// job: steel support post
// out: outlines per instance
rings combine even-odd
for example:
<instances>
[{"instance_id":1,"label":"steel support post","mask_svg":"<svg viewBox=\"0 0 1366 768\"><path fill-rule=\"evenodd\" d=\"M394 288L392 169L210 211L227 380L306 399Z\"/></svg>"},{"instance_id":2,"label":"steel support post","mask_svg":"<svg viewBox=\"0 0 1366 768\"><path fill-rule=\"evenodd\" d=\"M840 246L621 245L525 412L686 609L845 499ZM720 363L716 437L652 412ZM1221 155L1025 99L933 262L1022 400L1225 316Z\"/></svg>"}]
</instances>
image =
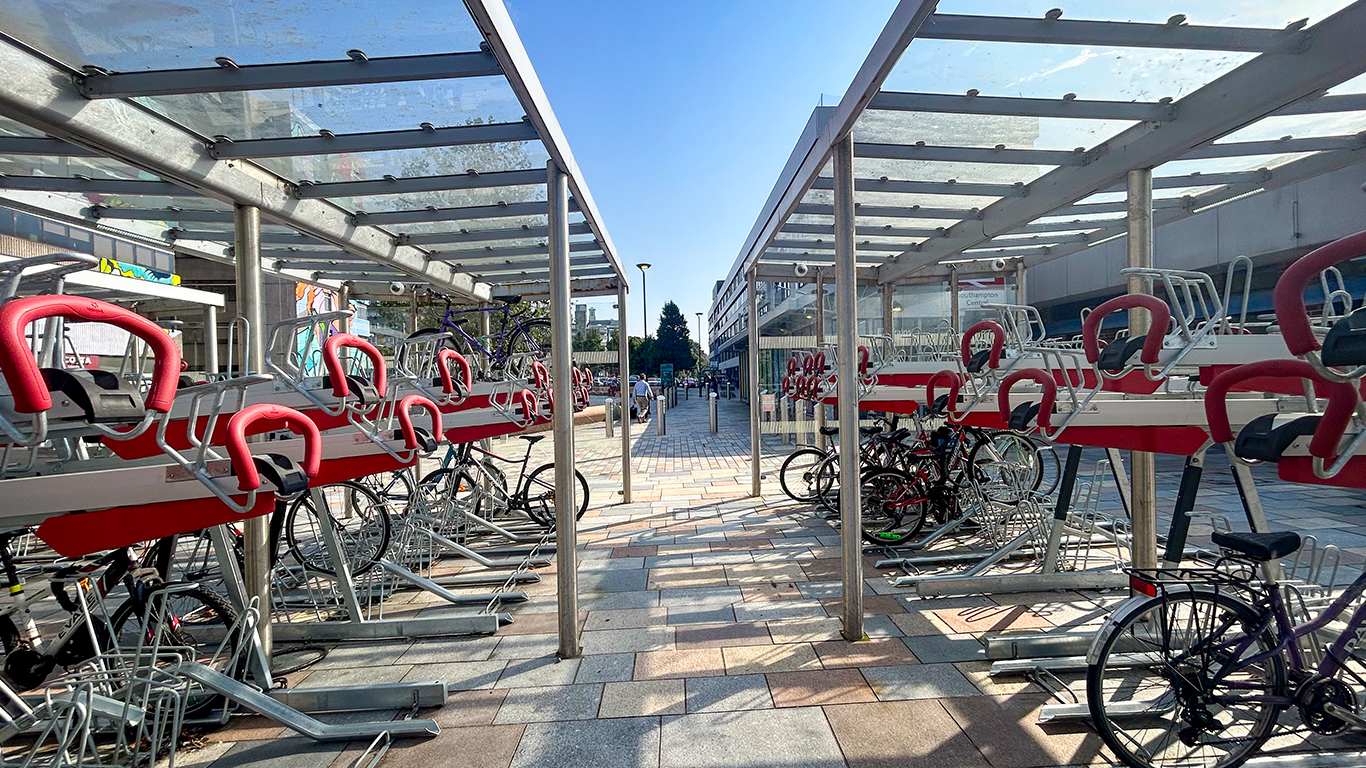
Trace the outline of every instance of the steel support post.
<instances>
[{"instance_id":1,"label":"steel support post","mask_svg":"<svg viewBox=\"0 0 1366 768\"><path fill-rule=\"evenodd\" d=\"M219 354L218 320L217 307L209 305L204 308L204 332L203 336L204 352L203 360L205 374L211 377L219 373Z\"/></svg>"},{"instance_id":2,"label":"steel support post","mask_svg":"<svg viewBox=\"0 0 1366 768\"><path fill-rule=\"evenodd\" d=\"M883 333L887 336L885 352L890 358L894 349L893 324L894 316L893 285L889 283L881 284L881 300Z\"/></svg>"},{"instance_id":3,"label":"steel support post","mask_svg":"<svg viewBox=\"0 0 1366 768\"><path fill-rule=\"evenodd\" d=\"M837 385L840 464L839 500L842 546L842 635L846 640L856 641L864 639L863 614L863 573L860 501L860 462L858 421L857 336L857 273L856 269L853 146L852 136L847 136L833 146L834 175L835 281L837 325ZM884 292L884 319L890 312L889 293Z\"/></svg>"},{"instance_id":4,"label":"steel support post","mask_svg":"<svg viewBox=\"0 0 1366 768\"><path fill-rule=\"evenodd\" d=\"M350 305L351 283L348 281L342 283L338 290L337 305L337 311L350 311ZM351 318L347 317L338 322L340 332L345 333L349 333L351 329Z\"/></svg>"},{"instance_id":5,"label":"steel support post","mask_svg":"<svg viewBox=\"0 0 1366 768\"><path fill-rule=\"evenodd\" d=\"M581 654L578 621L576 512L577 506L574 479L573 390L572 368L568 201L567 176L552 159L547 165L549 222L550 304L552 327L552 384L555 406L552 416L554 440L556 541L559 654L560 658L578 658Z\"/></svg>"},{"instance_id":6,"label":"steel support post","mask_svg":"<svg viewBox=\"0 0 1366 768\"><path fill-rule=\"evenodd\" d=\"M825 278L823 269L817 267L816 274L815 303L815 343L818 349L825 344ZM817 433L816 445L821 445L821 438L819 430L825 427L827 405L817 399L814 406Z\"/></svg>"},{"instance_id":7,"label":"steel support post","mask_svg":"<svg viewBox=\"0 0 1366 768\"><path fill-rule=\"evenodd\" d=\"M245 356L242 374L254 374L266 372L265 334L260 253L260 212L255 206L235 206L234 224L235 228L234 247L237 313L247 321L248 330L243 345ZM271 610L269 538L268 516L262 515L246 519L243 524L244 569L243 578L246 589L246 599L259 598L261 613L257 629L265 659L271 658Z\"/></svg>"},{"instance_id":8,"label":"steel support post","mask_svg":"<svg viewBox=\"0 0 1366 768\"><path fill-rule=\"evenodd\" d=\"M1131 550L1134 568L1153 568L1157 566L1155 456L1150 452L1132 451L1130 460L1132 541ZM1135 169L1127 173L1127 235L1128 265L1132 268L1151 268L1153 264L1152 237L1152 169ZM1148 314L1130 310L1128 314L1130 338L1148 333ZM1130 294L1150 293L1151 289L1143 276L1130 275L1128 288ZM1164 333L1166 329L1155 329L1156 333Z\"/></svg>"},{"instance_id":9,"label":"steel support post","mask_svg":"<svg viewBox=\"0 0 1366 768\"><path fill-rule=\"evenodd\" d=\"M760 331L759 327L756 268L748 272L748 350L747 354L750 424L752 496L761 496L761 474L760 461L761 455L760 410L761 404L758 369L758 350Z\"/></svg>"},{"instance_id":10,"label":"steel support post","mask_svg":"<svg viewBox=\"0 0 1366 768\"><path fill-rule=\"evenodd\" d=\"M1023 305L1028 303L1027 297L1026 271L1023 257L1015 262L1015 282L1016 296L1015 303Z\"/></svg>"},{"instance_id":11,"label":"steel support post","mask_svg":"<svg viewBox=\"0 0 1366 768\"><path fill-rule=\"evenodd\" d=\"M954 334L958 333L960 329L960 290L958 278L958 272L956 267L951 267L949 275L950 289L950 317L951 327Z\"/></svg>"},{"instance_id":12,"label":"steel support post","mask_svg":"<svg viewBox=\"0 0 1366 768\"><path fill-rule=\"evenodd\" d=\"M1186 459L1168 534L1163 559L1168 565L1175 567L1182 561L1190 523L1190 514L1194 506L1204 466L1206 447L1202 447L1199 451Z\"/></svg>"},{"instance_id":13,"label":"steel support post","mask_svg":"<svg viewBox=\"0 0 1366 768\"><path fill-rule=\"evenodd\" d=\"M627 331L627 284L623 280L618 286L618 342L619 364L619 387L621 395L621 411L622 433L621 438L622 460L622 501L629 504L632 500L631 479L631 426L629 417L631 397L629 381L630 368L629 355L629 335Z\"/></svg>"}]
</instances>

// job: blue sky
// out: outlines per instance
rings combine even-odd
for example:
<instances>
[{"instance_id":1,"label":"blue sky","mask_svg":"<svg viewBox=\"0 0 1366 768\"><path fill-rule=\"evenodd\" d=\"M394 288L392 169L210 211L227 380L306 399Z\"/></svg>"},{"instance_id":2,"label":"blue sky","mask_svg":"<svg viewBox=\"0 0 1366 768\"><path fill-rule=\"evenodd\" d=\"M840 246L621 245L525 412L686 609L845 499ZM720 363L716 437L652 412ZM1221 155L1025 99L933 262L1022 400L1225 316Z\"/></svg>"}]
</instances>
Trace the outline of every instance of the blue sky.
<instances>
[{"instance_id":1,"label":"blue sky","mask_svg":"<svg viewBox=\"0 0 1366 768\"><path fill-rule=\"evenodd\" d=\"M841 96L896 4L891 0L804 0L661 3L602 0L569 4L560 0L505 0L631 279L628 321L635 336L641 331L640 272L632 265L649 261L648 294L651 332L664 301L675 300L696 333L696 312L707 312L713 283L726 275L808 116L823 94ZM614 302L610 299L591 302L604 315Z\"/></svg>"}]
</instances>

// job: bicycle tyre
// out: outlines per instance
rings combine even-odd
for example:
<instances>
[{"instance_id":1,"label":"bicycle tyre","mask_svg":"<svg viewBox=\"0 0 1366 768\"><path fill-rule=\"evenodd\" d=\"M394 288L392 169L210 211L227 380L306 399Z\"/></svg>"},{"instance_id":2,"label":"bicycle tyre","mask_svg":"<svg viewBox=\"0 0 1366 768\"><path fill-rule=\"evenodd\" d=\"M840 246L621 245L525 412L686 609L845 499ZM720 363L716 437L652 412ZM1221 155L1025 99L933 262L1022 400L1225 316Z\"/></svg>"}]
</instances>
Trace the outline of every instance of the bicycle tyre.
<instances>
[{"instance_id":1,"label":"bicycle tyre","mask_svg":"<svg viewBox=\"0 0 1366 768\"><path fill-rule=\"evenodd\" d=\"M494 364L495 368L502 369L516 377L529 377L531 368L525 364L525 356L540 359L547 359L552 351L549 341L551 333L551 322L547 319L521 320L521 327L513 327L508 336L500 353L502 358Z\"/></svg>"},{"instance_id":2,"label":"bicycle tyre","mask_svg":"<svg viewBox=\"0 0 1366 768\"><path fill-rule=\"evenodd\" d=\"M860 510L862 538L873 545L896 546L918 534L924 524L929 505L929 491L913 476L898 469L883 468L870 470L860 479Z\"/></svg>"},{"instance_id":3,"label":"bicycle tyre","mask_svg":"<svg viewBox=\"0 0 1366 768\"><path fill-rule=\"evenodd\" d=\"M392 523L386 506L380 496L366 486L354 481L345 481L320 488L340 543L347 554L348 566L353 577L370 571L386 553L392 533ZM331 576L337 571L322 540L313 501L313 493L300 496L291 504L285 520L285 536L290 554L309 571ZM359 525L349 525L333 513L328 492L341 491L349 496L342 503L350 502L353 511L358 512ZM303 519L300 515L302 509L312 520ZM302 536L309 533L314 540L310 541ZM349 546L363 541L363 547Z\"/></svg>"},{"instance_id":4,"label":"bicycle tyre","mask_svg":"<svg viewBox=\"0 0 1366 768\"><path fill-rule=\"evenodd\" d=\"M793 452L784 460L779 473L780 484L784 492L795 501L805 503L816 501L817 493L814 489L815 479L814 469L819 467L821 461L827 456L826 452L815 448L802 448ZM802 464L803 459L814 459L814 464L806 465ZM798 493L793 489L802 489L803 493Z\"/></svg>"},{"instance_id":5,"label":"bicycle tyre","mask_svg":"<svg viewBox=\"0 0 1366 768\"><path fill-rule=\"evenodd\" d=\"M556 527L554 498L555 494L554 463L549 463L539 466L529 474L513 505L525 511L530 518L549 530ZM579 502L575 517L580 520L589 506L589 487L586 479L581 472L575 469L574 474L577 481L577 497Z\"/></svg>"},{"instance_id":6,"label":"bicycle tyre","mask_svg":"<svg viewBox=\"0 0 1366 768\"><path fill-rule=\"evenodd\" d=\"M1216 745L1219 740L1204 742L1211 726L1223 725L1232 710L1229 701L1201 703L1199 712L1179 698L1183 695L1171 678L1183 681L1186 687L1211 688L1200 667L1181 662L1182 657L1197 655L1200 648L1219 649L1209 644L1234 629L1260 625L1259 611L1226 593L1196 589L1158 596L1135 606L1116 620L1116 625L1102 643L1087 673L1087 699L1093 723L1105 744L1129 768L1193 768L1236 768L1254 755L1271 734L1285 705L1248 698L1240 699L1255 706L1255 715L1246 734L1228 737L1233 743L1228 755L1204 761L1203 748ZM1137 716L1126 710L1144 701L1142 680L1115 679L1121 671L1139 675L1156 667L1154 685L1171 687L1173 692L1151 699L1154 706ZM1262 662L1269 697L1286 697L1285 659L1278 653ZM1116 723L1160 722L1154 729L1169 742L1165 745L1129 735L1129 727ZM1264 631L1243 656L1259 653L1276 646L1270 631ZM1251 691L1254 684L1240 679L1236 691ZM1210 632L1204 639L1196 634L1208 620ZM1169 748L1177 751L1167 759L1157 759ZM1144 746L1147 756L1137 754L1134 745ZM1210 705L1219 707L1218 713L1209 712ZM1203 754L1188 754L1199 746ZM1213 691L1200 691L1213 700ZM1158 643L1149 639L1156 631Z\"/></svg>"},{"instance_id":7,"label":"bicycle tyre","mask_svg":"<svg viewBox=\"0 0 1366 768\"><path fill-rule=\"evenodd\" d=\"M1039 447L1026 437L1010 431L985 433L978 438L968 453L967 461L975 479L982 483L984 493L989 500L1004 503L1018 502L1021 498L1014 488L1008 486L1010 468L1000 465L1004 462L1021 466L1021 474L1032 473L1022 478L1021 486L1028 492L1037 491L1043 479L1043 469ZM988 446L992 449L990 453L983 455Z\"/></svg>"},{"instance_id":8,"label":"bicycle tyre","mask_svg":"<svg viewBox=\"0 0 1366 768\"><path fill-rule=\"evenodd\" d=\"M205 587L198 585L188 590L174 593L171 611L173 626L163 637L162 645L195 648L197 659L208 660L219 650L221 643L211 639L200 642L194 632L194 628L220 625L227 634L223 653L228 658L235 658L238 649L231 629L238 619L238 612L224 597ZM144 603L131 597L118 606L110 619L116 636L121 638L119 645L125 652L136 648L138 639L123 637L130 619L135 619L140 631L150 631L141 627ZM191 684L186 700L186 718L198 717L219 706L223 699L221 695ZM219 670L232 677L240 678L242 669ZM260 620L270 620L267 615Z\"/></svg>"}]
</instances>

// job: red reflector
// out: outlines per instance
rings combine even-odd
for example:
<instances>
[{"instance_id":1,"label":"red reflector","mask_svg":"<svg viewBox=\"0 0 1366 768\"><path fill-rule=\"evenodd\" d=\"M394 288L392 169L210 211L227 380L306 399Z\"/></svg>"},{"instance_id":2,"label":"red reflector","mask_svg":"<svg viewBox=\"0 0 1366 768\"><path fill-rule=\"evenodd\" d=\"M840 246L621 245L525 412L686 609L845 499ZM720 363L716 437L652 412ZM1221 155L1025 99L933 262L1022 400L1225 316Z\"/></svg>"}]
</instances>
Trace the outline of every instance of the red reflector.
<instances>
[{"instance_id":1,"label":"red reflector","mask_svg":"<svg viewBox=\"0 0 1366 768\"><path fill-rule=\"evenodd\" d=\"M1136 576L1131 576L1130 581L1130 586L1133 591L1152 597L1156 597L1157 593L1157 589L1156 585L1145 581Z\"/></svg>"}]
</instances>

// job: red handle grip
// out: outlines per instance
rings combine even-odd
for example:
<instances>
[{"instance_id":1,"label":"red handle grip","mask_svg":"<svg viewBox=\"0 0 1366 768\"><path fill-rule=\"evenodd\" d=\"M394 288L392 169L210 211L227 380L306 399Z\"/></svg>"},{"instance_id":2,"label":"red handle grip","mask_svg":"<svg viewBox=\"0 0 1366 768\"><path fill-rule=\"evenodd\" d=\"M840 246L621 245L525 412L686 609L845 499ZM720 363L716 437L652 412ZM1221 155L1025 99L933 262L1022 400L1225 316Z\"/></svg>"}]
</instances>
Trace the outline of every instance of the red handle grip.
<instances>
[{"instance_id":1,"label":"red handle grip","mask_svg":"<svg viewBox=\"0 0 1366 768\"><path fill-rule=\"evenodd\" d=\"M434 402L424 396L413 394L401 399L398 404L398 417L401 431L404 437L406 450L418 449L419 445L412 419L412 408L418 408L426 410L430 417L431 423L431 434L439 440L442 434L442 423L440 411Z\"/></svg>"},{"instance_id":2,"label":"red handle grip","mask_svg":"<svg viewBox=\"0 0 1366 768\"><path fill-rule=\"evenodd\" d=\"M232 416L227 426L226 447L239 480L239 491L252 491L260 487L261 481L246 441L246 436L285 427L305 438L304 472L308 477L313 478L319 474L321 455L321 437L317 425L297 410L276 404L261 403L246 407Z\"/></svg>"},{"instance_id":3,"label":"red handle grip","mask_svg":"<svg viewBox=\"0 0 1366 768\"><path fill-rule=\"evenodd\" d=\"M1123 309L1146 309L1151 317L1151 329L1160 329L1159 333L1148 332L1139 359L1146 364L1156 364L1162 347L1162 340L1170 321L1170 310L1165 302L1153 296L1141 294L1120 295L1103 303L1092 311L1083 322L1083 347L1086 358L1091 364L1095 364L1100 357L1099 333L1101 324L1106 316Z\"/></svg>"},{"instance_id":4,"label":"red handle grip","mask_svg":"<svg viewBox=\"0 0 1366 768\"><path fill-rule=\"evenodd\" d=\"M532 366L534 386L539 389L548 389L550 378L548 371L544 365L538 361L533 361Z\"/></svg>"},{"instance_id":5,"label":"red handle grip","mask_svg":"<svg viewBox=\"0 0 1366 768\"><path fill-rule=\"evenodd\" d=\"M974 337L981 332L989 332L993 335L988 363L991 369L998 369L1004 346L1005 332L1001 325L993 320L982 320L970 327L963 336L960 348L960 355L964 366L968 365L972 356L971 344Z\"/></svg>"},{"instance_id":6,"label":"red handle grip","mask_svg":"<svg viewBox=\"0 0 1366 768\"><path fill-rule=\"evenodd\" d=\"M583 368L585 379L586 385L590 387L594 385L594 376L590 368Z\"/></svg>"},{"instance_id":7,"label":"red handle grip","mask_svg":"<svg viewBox=\"0 0 1366 768\"><path fill-rule=\"evenodd\" d=\"M814 370L814 365L815 363L814 356L809 354L802 355L801 370L803 374L810 375Z\"/></svg>"},{"instance_id":8,"label":"red handle grip","mask_svg":"<svg viewBox=\"0 0 1366 768\"><path fill-rule=\"evenodd\" d=\"M51 407L52 402L36 360L24 337L25 328L35 320L50 317L60 317L109 324L126 330L146 342L154 351L154 366L151 386L144 405L150 410L166 413L172 407L179 378L181 355L170 336L153 322L126 309L98 300L74 296L57 295L29 297L13 300L0 307L0 368L12 394L15 410L22 413L44 412Z\"/></svg>"},{"instance_id":9,"label":"red handle grip","mask_svg":"<svg viewBox=\"0 0 1366 768\"><path fill-rule=\"evenodd\" d=\"M387 378L385 361L381 353L370 343L359 337L349 333L340 333L329 337L323 346L323 358L333 384L333 394L340 399L349 396L349 387L346 380L345 371L339 356L339 348L344 347L354 348L369 357L373 365L373 373L372 382L382 398L387 391Z\"/></svg>"},{"instance_id":10,"label":"red handle grip","mask_svg":"<svg viewBox=\"0 0 1366 768\"><path fill-rule=\"evenodd\" d=\"M437 357L439 373L443 383L443 390L447 393L453 393L457 390L449 368L449 363L454 362L460 370L460 382L463 386L466 393L472 391L472 368L464 356L452 349L444 348L438 352Z\"/></svg>"},{"instance_id":11,"label":"red handle grip","mask_svg":"<svg viewBox=\"0 0 1366 768\"><path fill-rule=\"evenodd\" d=\"M790 397L797 397L797 391L794 387L793 375L788 374L783 377L781 384L782 391Z\"/></svg>"},{"instance_id":12,"label":"red handle grip","mask_svg":"<svg viewBox=\"0 0 1366 768\"><path fill-rule=\"evenodd\" d=\"M787 359L786 368L788 374L797 374L800 368L799 356L795 354Z\"/></svg>"},{"instance_id":13,"label":"red handle grip","mask_svg":"<svg viewBox=\"0 0 1366 768\"><path fill-rule=\"evenodd\" d=\"M578 368L571 368L572 376L573 386L577 388L582 386L582 371Z\"/></svg>"},{"instance_id":14,"label":"red handle grip","mask_svg":"<svg viewBox=\"0 0 1366 768\"><path fill-rule=\"evenodd\" d=\"M947 412L956 411L957 397L962 385L962 378L955 372L947 369L940 371L933 375L926 385L927 398L926 403L926 408L933 408L936 399L935 394L936 384L941 381L947 382L949 388Z\"/></svg>"},{"instance_id":15,"label":"red handle grip","mask_svg":"<svg viewBox=\"0 0 1366 768\"><path fill-rule=\"evenodd\" d=\"M534 421L540 418L539 409L535 395L529 390L523 389L518 392L516 396L521 401L524 416L530 421ZM553 411L553 392L550 392L551 399L550 403Z\"/></svg>"},{"instance_id":16,"label":"red handle grip","mask_svg":"<svg viewBox=\"0 0 1366 768\"><path fill-rule=\"evenodd\" d=\"M1304 290L1313 278L1327 268L1366 253L1366 231L1345 237L1321 247L1299 259L1288 268L1277 281L1273 294L1273 306L1284 340L1291 354L1301 356L1320 349L1320 345L1314 335L1304 301Z\"/></svg>"},{"instance_id":17,"label":"red handle grip","mask_svg":"<svg viewBox=\"0 0 1366 768\"><path fill-rule=\"evenodd\" d=\"M1010 404L1009 394L1013 384L1026 379L1033 380L1043 387L1043 395L1037 419L1040 428L1046 430L1050 428L1051 413L1056 397L1057 385L1052 375L1043 369L1035 368L1028 368L1011 372L1002 381L998 390L998 412L1003 421L1008 422L1012 411Z\"/></svg>"},{"instance_id":18,"label":"red handle grip","mask_svg":"<svg viewBox=\"0 0 1366 768\"><path fill-rule=\"evenodd\" d=\"M858 348L858 371L860 375L866 376L869 368L870 354L868 347L861 345Z\"/></svg>"},{"instance_id":19,"label":"red handle grip","mask_svg":"<svg viewBox=\"0 0 1366 768\"><path fill-rule=\"evenodd\" d=\"M1329 381L1315 370L1311 364L1302 360L1282 360L1260 361L1242 365L1220 374L1208 387L1205 393L1204 404L1211 437L1216 443L1225 443L1235 439L1227 411L1226 396L1231 388L1241 382L1258 377L1308 379L1314 382L1316 390L1327 395L1329 401L1310 444L1310 453L1317 457L1327 459L1334 457L1337 446L1350 423L1358 398L1357 390L1349 383Z\"/></svg>"},{"instance_id":20,"label":"red handle grip","mask_svg":"<svg viewBox=\"0 0 1366 768\"><path fill-rule=\"evenodd\" d=\"M813 369L812 373L817 376L822 376L826 369L826 356L824 351L818 351L813 357Z\"/></svg>"}]
</instances>

